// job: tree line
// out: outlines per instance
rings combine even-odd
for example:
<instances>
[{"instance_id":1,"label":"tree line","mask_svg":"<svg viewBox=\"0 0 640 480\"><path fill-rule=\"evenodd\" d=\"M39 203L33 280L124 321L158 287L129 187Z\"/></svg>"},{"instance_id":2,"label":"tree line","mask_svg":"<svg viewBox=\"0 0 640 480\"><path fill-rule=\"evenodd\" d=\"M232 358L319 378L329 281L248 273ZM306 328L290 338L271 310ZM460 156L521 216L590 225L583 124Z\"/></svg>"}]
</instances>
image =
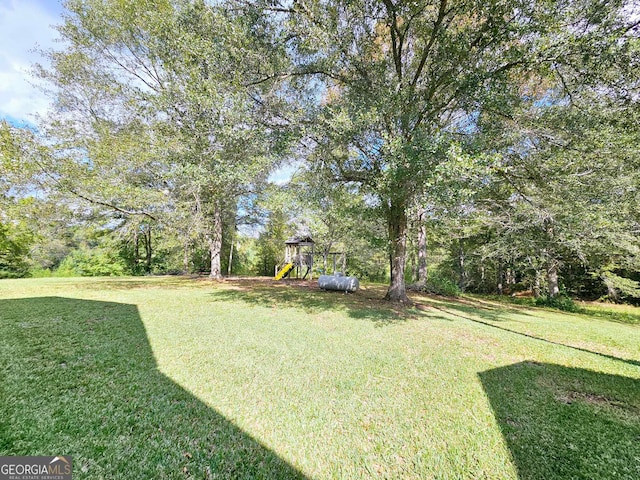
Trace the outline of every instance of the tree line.
<instances>
[{"instance_id":1,"label":"tree line","mask_svg":"<svg viewBox=\"0 0 640 480\"><path fill-rule=\"evenodd\" d=\"M278 242L303 227L326 252L337 246L348 253L350 271L370 279L389 278L388 300L407 302L407 286L429 288L430 283L491 294L526 289L553 297L565 293L587 297L638 298L639 263L638 53L639 13L635 1L436 1L232 0L227 2L140 0L68 0L60 27L61 48L46 52L33 72L46 83L53 107L30 129L1 124L1 271L24 275L29 243L43 248L38 236L75 246L76 261L103 248L103 273L120 258L127 273L207 271L214 280L233 270L234 252L256 271L267 275L279 261ZM268 177L284 164L296 172L286 186L274 186Z\"/></svg>"}]
</instances>

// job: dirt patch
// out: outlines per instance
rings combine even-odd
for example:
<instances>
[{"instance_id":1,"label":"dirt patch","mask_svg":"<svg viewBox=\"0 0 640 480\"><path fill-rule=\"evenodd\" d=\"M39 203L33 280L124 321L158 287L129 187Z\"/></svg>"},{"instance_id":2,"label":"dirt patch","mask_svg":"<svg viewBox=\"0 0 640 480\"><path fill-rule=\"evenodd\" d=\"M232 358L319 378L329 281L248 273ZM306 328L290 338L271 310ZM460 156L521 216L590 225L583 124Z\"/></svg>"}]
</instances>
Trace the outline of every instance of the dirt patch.
<instances>
[{"instance_id":1,"label":"dirt patch","mask_svg":"<svg viewBox=\"0 0 640 480\"><path fill-rule=\"evenodd\" d=\"M633 404L612 396L600 393L589 392L576 389L581 387L575 384L570 388L563 387L554 383L547 378L539 378L537 382L540 386L551 391L556 401L568 405L576 403L582 403L601 408L607 409L623 415L627 417L631 416L635 420L640 420L640 406Z\"/></svg>"},{"instance_id":2,"label":"dirt patch","mask_svg":"<svg viewBox=\"0 0 640 480\"><path fill-rule=\"evenodd\" d=\"M631 417L635 421L640 420L640 406L602 393L589 392L582 390L583 386L578 383L572 383L572 385L559 385L549 377L542 376L538 378L536 383L541 387L547 390L551 391L555 400L566 405L571 405L575 403L585 403L592 406L606 409L627 418ZM527 366L542 365L535 362L525 362Z\"/></svg>"},{"instance_id":3,"label":"dirt patch","mask_svg":"<svg viewBox=\"0 0 640 480\"><path fill-rule=\"evenodd\" d=\"M608 407L625 411L636 415L640 415L640 408L634 405L631 405L622 401L605 395L574 391L557 392L555 398L559 401L566 404L571 404L577 401L582 402L601 407Z\"/></svg>"}]
</instances>

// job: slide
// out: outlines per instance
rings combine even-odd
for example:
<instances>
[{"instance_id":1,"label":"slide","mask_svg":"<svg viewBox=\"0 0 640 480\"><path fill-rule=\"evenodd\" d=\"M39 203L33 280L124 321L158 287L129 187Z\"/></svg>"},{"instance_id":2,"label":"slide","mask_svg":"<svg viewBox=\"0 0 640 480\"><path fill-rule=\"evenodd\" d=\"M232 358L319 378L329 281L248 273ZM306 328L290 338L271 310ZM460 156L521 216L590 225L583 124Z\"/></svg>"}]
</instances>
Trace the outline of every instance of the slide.
<instances>
[{"instance_id":1,"label":"slide","mask_svg":"<svg viewBox=\"0 0 640 480\"><path fill-rule=\"evenodd\" d=\"M295 266L291 263L287 263L277 274L275 277L275 280L280 280L288 275L294 267Z\"/></svg>"}]
</instances>

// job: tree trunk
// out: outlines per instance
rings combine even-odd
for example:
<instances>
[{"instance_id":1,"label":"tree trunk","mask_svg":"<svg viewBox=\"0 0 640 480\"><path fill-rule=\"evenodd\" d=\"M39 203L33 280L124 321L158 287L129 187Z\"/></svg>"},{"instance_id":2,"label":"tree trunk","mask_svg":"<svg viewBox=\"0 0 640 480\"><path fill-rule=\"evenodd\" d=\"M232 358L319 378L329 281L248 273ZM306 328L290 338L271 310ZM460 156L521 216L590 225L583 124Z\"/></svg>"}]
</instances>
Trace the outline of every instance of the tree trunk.
<instances>
[{"instance_id":1,"label":"tree trunk","mask_svg":"<svg viewBox=\"0 0 640 480\"><path fill-rule=\"evenodd\" d=\"M189 270L189 259L190 255L189 246L189 242L187 241L186 240L183 246L183 273L186 275L190 273Z\"/></svg>"},{"instance_id":2,"label":"tree trunk","mask_svg":"<svg viewBox=\"0 0 640 480\"><path fill-rule=\"evenodd\" d=\"M152 253L152 247L151 226L147 224L146 230L144 233L144 239L146 259L145 266L145 273L151 273Z\"/></svg>"},{"instance_id":3,"label":"tree trunk","mask_svg":"<svg viewBox=\"0 0 640 480\"><path fill-rule=\"evenodd\" d=\"M424 210L418 215L418 268L417 283L422 286L426 285L427 277L427 249L426 226L424 223Z\"/></svg>"},{"instance_id":4,"label":"tree trunk","mask_svg":"<svg viewBox=\"0 0 640 480\"><path fill-rule=\"evenodd\" d=\"M404 201L396 203L392 202L387 215L387 219L389 232L391 279L389 288L385 297L388 301L405 303L409 300L406 293L405 276L406 244L407 223L406 208Z\"/></svg>"},{"instance_id":5,"label":"tree trunk","mask_svg":"<svg viewBox=\"0 0 640 480\"><path fill-rule=\"evenodd\" d=\"M515 286L517 282L516 275L516 271L512 263L511 263L507 271L507 284L511 287Z\"/></svg>"},{"instance_id":6,"label":"tree trunk","mask_svg":"<svg viewBox=\"0 0 640 480\"><path fill-rule=\"evenodd\" d=\"M139 226L137 224L133 232L134 253L134 257L133 261L134 269L135 274L137 275L140 273L138 269L140 258L138 231Z\"/></svg>"},{"instance_id":7,"label":"tree trunk","mask_svg":"<svg viewBox=\"0 0 640 480\"><path fill-rule=\"evenodd\" d=\"M532 289L534 297L539 298L541 294L541 289L540 274L536 269L535 273L535 277Z\"/></svg>"},{"instance_id":8,"label":"tree trunk","mask_svg":"<svg viewBox=\"0 0 640 480\"><path fill-rule=\"evenodd\" d=\"M534 276L533 280L531 284L531 290L533 294L534 298L539 298L541 294L541 273L539 269L538 264L534 262L531 256L527 256L527 261L533 270L534 272Z\"/></svg>"},{"instance_id":9,"label":"tree trunk","mask_svg":"<svg viewBox=\"0 0 640 480\"><path fill-rule=\"evenodd\" d=\"M608 299L617 302L619 301L619 295L610 278L609 278L603 273L602 275L601 273L601 278L607 289L607 293Z\"/></svg>"},{"instance_id":10,"label":"tree trunk","mask_svg":"<svg viewBox=\"0 0 640 480\"><path fill-rule=\"evenodd\" d=\"M464 244L462 239L459 239L458 253L459 275L459 280L458 284L461 291L464 291L467 283L467 274L465 264L465 257Z\"/></svg>"},{"instance_id":11,"label":"tree trunk","mask_svg":"<svg viewBox=\"0 0 640 480\"><path fill-rule=\"evenodd\" d=\"M503 270L503 265L502 260L498 261L497 282L497 291L498 295L502 295L503 293L503 279L504 275Z\"/></svg>"},{"instance_id":12,"label":"tree trunk","mask_svg":"<svg viewBox=\"0 0 640 480\"><path fill-rule=\"evenodd\" d=\"M417 263L417 253L413 247L409 242L410 240L410 234L408 233L407 257L405 270L410 273L410 279L414 284L417 279L417 272L418 268ZM409 228L408 232L410 232Z\"/></svg>"},{"instance_id":13,"label":"tree trunk","mask_svg":"<svg viewBox=\"0 0 640 480\"><path fill-rule=\"evenodd\" d=\"M228 276L230 276L232 272L233 254L234 247L235 235L233 235L231 241L228 266L227 272Z\"/></svg>"},{"instance_id":14,"label":"tree trunk","mask_svg":"<svg viewBox=\"0 0 640 480\"><path fill-rule=\"evenodd\" d=\"M333 242L328 243L330 244L325 244L323 248L323 275L327 275L328 256L330 253L332 246ZM335 264L334 266L334 274L335 272Z\"/></svg>"},{"instance_id":15,"label":"tree trunk","mask_svg":"<svg viewBox=\"0 0 640 480\"><path fill-rule=\"evenodd\" d=\"M548 266L547 271L548 293L551 298L555 297L559 295L558 276L558 270L556 261L551 260Z\"/></svg>"},{"instance_id":16,"label":"tree trunk","mask_svg":"<svg viewBox=\"0 0 640 480\"><path fill-rule=\"evenodd\" d=\"M222 214L220 206L216 204L211 221L212 222L210 231L206 238L210 253L210 271L209 278L213 280L222 280L221 269L222 232Z\"/></svg>"},{"instance_id":17,"label":"tree trunk","mask_svg":"<svg viewBox=\"0 0 640 480\"><path fill-rule=\"evenodd\" d=\"M546 248L541 251L546 264L546 271L548 291L548 297L553 298L559 295L558 276L558 263L553 254L553 249L550 253ZM554 237L553 223L550 217L549 217L544 220L545 233L546 233L549 244L552 244Z\"/></svg>"}]
</instances>

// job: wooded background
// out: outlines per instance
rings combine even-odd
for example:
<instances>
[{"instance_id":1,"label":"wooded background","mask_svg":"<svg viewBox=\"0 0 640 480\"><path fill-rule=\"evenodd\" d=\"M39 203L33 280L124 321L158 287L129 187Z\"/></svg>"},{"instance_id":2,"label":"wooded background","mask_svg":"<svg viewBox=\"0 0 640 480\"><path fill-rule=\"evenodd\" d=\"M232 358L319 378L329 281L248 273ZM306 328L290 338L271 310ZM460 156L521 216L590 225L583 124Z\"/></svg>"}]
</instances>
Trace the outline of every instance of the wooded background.
<instances>
[{"instance_id":1,"label":"wooded background","mask_svg":"<svg viewBox=\"0 0 640 480\"><path fill-rule=\"evenodd\" d=\"M0 123L0 277L55 275L130 275L203 272L216 280L227 274L270 275L282 260L285 239L300 232L313 236L318 252L346 251L348 273L365 280L389 282L388 300L406 302L407 285L449 295L462 291L492 294L527 292L550 299L568 297L634 302L640 297L640 212L639 7L636 1L544 1L236 0L209 3L203 0L68 0L57 49L42 52L43 65L34 65L34 75L45 84L53 107L33 128Z\"/></svg>"}]
</instances>

